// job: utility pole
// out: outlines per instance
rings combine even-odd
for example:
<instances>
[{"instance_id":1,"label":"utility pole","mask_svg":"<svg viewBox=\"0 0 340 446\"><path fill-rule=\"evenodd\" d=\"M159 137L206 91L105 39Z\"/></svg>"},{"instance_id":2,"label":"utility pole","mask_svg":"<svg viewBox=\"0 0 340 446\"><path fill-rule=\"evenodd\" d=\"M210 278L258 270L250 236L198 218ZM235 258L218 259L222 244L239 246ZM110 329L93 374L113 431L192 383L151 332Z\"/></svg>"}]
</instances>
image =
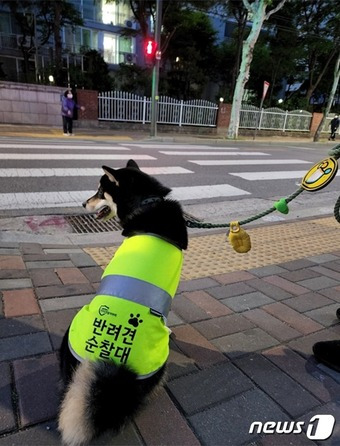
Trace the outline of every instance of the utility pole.
<instances>
[{"instance_id":1,"label":"utility pole","mask_svg":"<svg viewBox=\"0 0 340 446\"><path fill-rule=\"evenodd\" d=\"M157 137L157 128L158 106L158 102L159 98L158 93L159 77L159 73L161 54L160 48L161 42L162 11L162 0L157 0L156 7L155 35L155 40L157 47L156 55L152 75L152 86L151 109L151 116L150 137Z\"/></svg>"}]
</instances>

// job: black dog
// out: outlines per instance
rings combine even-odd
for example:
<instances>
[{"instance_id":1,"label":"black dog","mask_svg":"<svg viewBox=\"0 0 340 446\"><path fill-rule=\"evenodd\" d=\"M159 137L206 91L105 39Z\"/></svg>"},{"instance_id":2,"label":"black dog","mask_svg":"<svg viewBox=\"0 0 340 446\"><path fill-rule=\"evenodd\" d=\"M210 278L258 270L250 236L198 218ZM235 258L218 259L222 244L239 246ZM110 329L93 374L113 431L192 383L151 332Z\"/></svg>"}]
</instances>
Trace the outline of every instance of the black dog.
<instances>
[{"instance_id":1,"label":"black dog","mask_svg":"<svg viewBox=\"0 0 340 446\"><path fill-rule=\"evenodd\" d=\"M97 193L83 204L86 209L97 213L98 219L107 219L118 215L123 228L122 234L127 237L104 272L98 293L91 302L77 313L63 339L60 354L61 371L65 389L59 416L59 426L64 443L70 446L84 444L107 430L118 432L139 410L148 395L162 380L169 351L169 331L165 324L167 314L178 285L182 262L182 250L187 248L188 237L181 207L178 202L164 198L172 191L141 171L134 161L130 160L125 168L116 170L103 166L105 174L101 178Z\"/></svg>"}]
</instances>

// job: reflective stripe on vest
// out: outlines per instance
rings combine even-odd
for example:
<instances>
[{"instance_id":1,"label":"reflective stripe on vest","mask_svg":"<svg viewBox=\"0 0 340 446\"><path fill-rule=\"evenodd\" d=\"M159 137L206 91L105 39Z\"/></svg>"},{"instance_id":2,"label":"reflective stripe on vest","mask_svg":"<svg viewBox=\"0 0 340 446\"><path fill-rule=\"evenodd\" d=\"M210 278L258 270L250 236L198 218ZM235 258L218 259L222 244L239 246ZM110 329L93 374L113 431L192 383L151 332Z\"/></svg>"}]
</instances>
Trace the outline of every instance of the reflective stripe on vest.
<instances>
[{"instance_id":1,"label":"reflective stripe on vest","mask_svg":"<svg viewBox=\"0 0 340 446\"><path fill-rule=\"evenodd\" d=\"M146 306L167 318L172 302L172 298L168 292L148 282L127 276L111 274L104 277L101 282L100 287L97 293L99 295L103 295L121 298Z\"/></svg>"}]
</instances>

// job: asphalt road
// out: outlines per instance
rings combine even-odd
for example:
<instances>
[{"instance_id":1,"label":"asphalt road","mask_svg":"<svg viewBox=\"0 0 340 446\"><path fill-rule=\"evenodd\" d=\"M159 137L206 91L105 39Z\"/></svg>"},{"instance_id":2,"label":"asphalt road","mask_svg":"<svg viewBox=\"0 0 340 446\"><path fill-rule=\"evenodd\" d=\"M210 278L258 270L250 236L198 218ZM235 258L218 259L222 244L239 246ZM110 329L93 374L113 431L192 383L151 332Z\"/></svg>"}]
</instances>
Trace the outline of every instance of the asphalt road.
<instances>
[{"instance_id":1,"label":"asphalt road","mask_svg":"<svg viewBox=\"0 0 340 446\"><path fill-rule=\"evenodd\" d=\"M97 189L102 164L116 168L123 167L130 158L136 159L140 167L173 189L174 198L179 199L187 212L213 222L241 220L271 207L274 201L292 194L299 186L301 179L311 166L327 157L333 144L245 142L231 142L188 144L145 142L117 143L101 141L81 141L68 138L64 140L17 138L0 138L0 217L41 214L82 213L81 202ZM277 212L265 217L263 221L275 221L331 214L339 194L340 184L338 175L329 186L318 192L304 192L289 205L290 211L287 217Z\"/></svg>"}]
</instances>

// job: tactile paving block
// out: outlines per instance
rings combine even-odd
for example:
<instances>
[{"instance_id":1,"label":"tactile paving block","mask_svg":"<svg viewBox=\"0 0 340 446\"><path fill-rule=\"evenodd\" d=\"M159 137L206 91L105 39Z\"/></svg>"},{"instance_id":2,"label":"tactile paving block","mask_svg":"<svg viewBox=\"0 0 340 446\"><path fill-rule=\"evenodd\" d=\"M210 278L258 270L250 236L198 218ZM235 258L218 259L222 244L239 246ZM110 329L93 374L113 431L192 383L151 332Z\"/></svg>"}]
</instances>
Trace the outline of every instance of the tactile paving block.
<instances>
[{"instance_id":1,"label":"tactile paving block","mask_svg":"<svg viewBox=\"0 0 340 446\"><path fill-rule=\"evenodd\" d=\"M182 279L192 279L241 270L245 270L295 260L300 258L332 252L340 245L340 224L332 217L266 226L250 229L245 228L250 236L252 247L247 254L239 254L233 250L225 233L194 236L189 239L189 247L184 256L184 263L182 273ZM94 260L97 264L104 268L109 262L118 246L105 248L86 248L85 250Z\"/></svg>"}]
</instances>

